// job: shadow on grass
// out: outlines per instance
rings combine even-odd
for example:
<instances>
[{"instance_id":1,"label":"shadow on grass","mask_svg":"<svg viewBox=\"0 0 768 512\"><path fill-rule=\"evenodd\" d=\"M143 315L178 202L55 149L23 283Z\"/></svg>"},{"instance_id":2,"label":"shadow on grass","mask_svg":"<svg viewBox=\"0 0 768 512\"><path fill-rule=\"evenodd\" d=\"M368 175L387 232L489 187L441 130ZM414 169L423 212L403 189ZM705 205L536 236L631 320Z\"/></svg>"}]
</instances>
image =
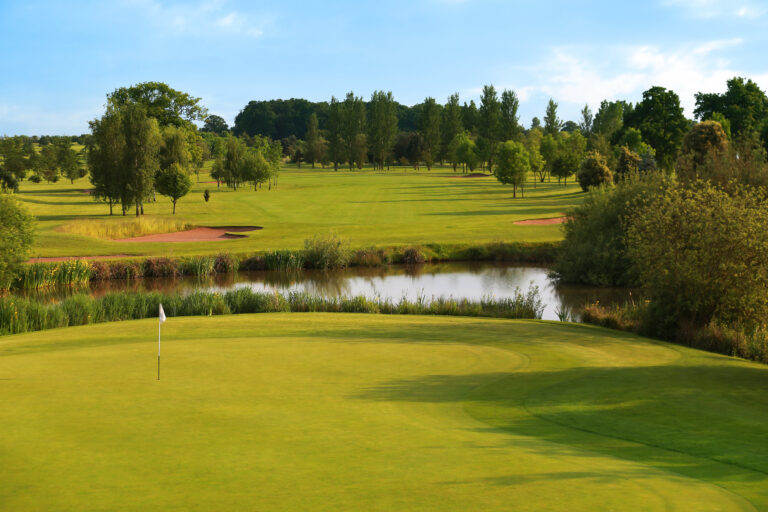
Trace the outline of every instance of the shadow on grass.
<instances>
[{"instance_id":1,"label":"shadow on grass","mask_svg":"<svg viewBox=\"0 0 768 512\"><path fill-rule=\"evenodd\" d=\"M547 441L547 454L571 452L576 448L642 463L707 480L768 481L768 392L768 369L749 364L685 366L678 365L616 368L574 368L554 371L489 373L466 375L430 375L415 379L391 381L359 392L353 398L365 400L461 404L469 414L490 426L480 431L509 432L531 438L532 442ZM514 439L516 446L524 441Z\"/></svg>"}]
</instances>

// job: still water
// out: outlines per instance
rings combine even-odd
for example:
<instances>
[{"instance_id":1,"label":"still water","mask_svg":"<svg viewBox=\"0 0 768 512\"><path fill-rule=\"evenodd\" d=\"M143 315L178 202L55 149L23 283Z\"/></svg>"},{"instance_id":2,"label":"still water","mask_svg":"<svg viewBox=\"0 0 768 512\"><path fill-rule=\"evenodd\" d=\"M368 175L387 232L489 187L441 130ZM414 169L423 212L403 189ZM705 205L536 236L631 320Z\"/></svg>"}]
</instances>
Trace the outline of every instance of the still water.
<instances>
[{"instance_id":1,"label":"still water","mask_svg":"<svg viewBox=\"0 0 768 512\"><path fill-rule=\"evenodd\" d=\"M549 277L550 269L544 267L502 264L457 262L411 266L396 265L371 268L356 267L332 272L308 271L289 273L272 271L258 272L242 272L202 279L191 277L171 279L149 278L126 281L118 280L91 283L88 287L79 289L50 290L34 293L44 298L55 300L74 292L87 293L98 296L115 291L153 291L187 293L197 290L212 290L223 291L240 287L249 287L254 290L283 292L301 291L324 296L349 296L362 295L393 300L440 297L478 299L489 296L499 298L513 296L516 288L526 291L529 286L538 286L545 307L543 319L557 320L557 310L564 308L576 310L597 300L602 304L622 303L628 299L629 291L625 289L561 286Z\"/></svg>"}]
</instances>

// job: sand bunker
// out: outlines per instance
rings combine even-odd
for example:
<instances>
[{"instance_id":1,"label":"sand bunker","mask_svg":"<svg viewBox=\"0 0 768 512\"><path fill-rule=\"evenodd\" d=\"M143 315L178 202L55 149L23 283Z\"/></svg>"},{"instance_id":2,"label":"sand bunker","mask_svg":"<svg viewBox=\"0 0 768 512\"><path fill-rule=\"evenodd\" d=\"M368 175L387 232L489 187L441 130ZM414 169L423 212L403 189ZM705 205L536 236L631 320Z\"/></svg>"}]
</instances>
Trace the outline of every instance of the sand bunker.
<instances>
[{"instance_id":1,"label":"sand bunker","mask_svg":"<svg viewBox=\"0 0 768 512\"><path fill-rule=\"evenodd\" d=\"M549 218L534 219L524 220L514 222L515 225L543 225L560 224L565 222L568 217L564 216L559 217Z\"/></svg>"},{"instance_id":2,"label":"sand bunker","mask_svg":"<svg viewBox=\"0 0 768 512\"><path fill-rule=\"evenodd\" d=\"M492 177L493 175L494 174L478 173L473 173L469 174L452 176L447 176L450 178L475 178L488 177Z\"/></svg>"},{"instance_id":3,"label":"sand bunker","mask_svg":"<svg viewBox=\"0 0 768 512\"><path fill-rule=\"evenodd\" d=\"M233 239L245 238L247 235L240 235L235 233L256 231L262 229L262 227L256 226L223 226L221 227L200 227L189 230L176 232L148 235L137 237L113 240L116 242L190 242L211 241Z\"/></svg>"}]
</instances>

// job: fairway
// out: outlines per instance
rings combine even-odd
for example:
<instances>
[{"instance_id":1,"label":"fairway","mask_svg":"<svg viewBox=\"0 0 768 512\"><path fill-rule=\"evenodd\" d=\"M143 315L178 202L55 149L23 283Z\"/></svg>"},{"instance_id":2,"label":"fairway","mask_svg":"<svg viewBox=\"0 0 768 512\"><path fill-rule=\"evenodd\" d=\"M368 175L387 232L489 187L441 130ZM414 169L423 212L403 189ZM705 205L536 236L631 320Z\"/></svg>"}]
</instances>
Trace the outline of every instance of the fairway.
<instances>
[{"instance_id":1,"label":"fairway","mask_svg":"<svg viewBox=\"0 0 768 512\"><path fill-rule=\"evenodd\" d=\"M24 182L18 196L37 218L38 233L30 257L110 255L168 255L209 254L221 251L238 252L301 248L305 239L334 230L349 240L352 247L438 243L467 244L500 241L554 241L562 238L560 225L514 225L516 221L559 216L580 202L584 196L577 185L560 186L555 182L526 186L526 198L512 199L512 188L501 184L493 177L467 178L448 169L441 169L430 172L397 169L389 172L356 171L352 172L291 167L281 171L277 188L255 191L247 186L236 191L222 187L220 192L205 172L189 194L178 202L177 215L171 216L171 202L158 194L156 203L146 202L145 211L149 217L173 219L199 226L260 226L264 228L242 239L176 243L142 242L136 243L120 242L61 232L56 228L88 219L97 219L107 222L123 222L119 206L114 208L117 215L110 217L107 205L95 202L86 191L92 187L87 177L70 184L66 179L54 184ZM210 202L202 199L205 188L211 191Z\"/></svg>"},{"instance_id":2,"label":"fairway","mask_svg":"<svg viewBox=\"0 0 768 512\"><path fill-rule=\"evenodd\" d=\"M233 317L170 318L164 326L162 381L155 381L156 319L62 329L0 338L0 510L399 510L768 510L768 367L584 325L468 318L335 314L262 314Z\"/></svg>"}]
</instances>

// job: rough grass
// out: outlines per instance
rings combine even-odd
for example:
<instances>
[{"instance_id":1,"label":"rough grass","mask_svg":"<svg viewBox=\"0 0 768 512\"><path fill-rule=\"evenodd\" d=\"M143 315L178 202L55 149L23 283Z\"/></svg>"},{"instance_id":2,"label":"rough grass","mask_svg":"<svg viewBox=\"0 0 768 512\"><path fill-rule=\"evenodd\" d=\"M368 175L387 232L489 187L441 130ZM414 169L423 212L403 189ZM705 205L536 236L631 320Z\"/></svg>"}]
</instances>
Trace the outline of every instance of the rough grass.
<instances>
[{"instance_id":1,"label":"rough grass","mask_svg":"<svg viewBox=\"0 0 768 512\"><path fill-rule=\"evenodd\" d=\"M1 426L0 502L2 510L399 510L465 511L470 510L766 510L768 506L768 393L768 367L590 326L486 319L289 313L222 317L171 318L163 325L162 380L156 381L157 320L143 320L8 337L0 341Z\"/></svg>"},{"instance_id":2,"label":"rough grass","mask_svg":"<svg viewBox=\"0 0 768 512\"><path fill-rule=\"evenodd\" d=\"M94 238L115 240L120 239L137 237L154 234L170 233L189 230L195 228L193 224L181 220L150 216L144 216L139 218L119 219L88 219L69 222L58 227L57 231L64 233L88 236Z\"/></svg>"},{"instance_id":3,"label":"rough grass","mask_svg":"<svg viewBox=\"0 0 768 512\"><path fill-rule=\"evenodd\" d=\"M176 217L170 215L170 202L159 196L157 203L145 203L145 212L152 217L202 226L258 225L264 228L243 239L210 242L158 243L118 243L90 234L86 237L57 230L63 225L76 225L91 218L107 224L122 222L118 214L110 219L107 207L81 191L91 188L87 178L78 179L72 186L66 179L54 184L22 182L19 197L38 218L38 236L31 256L75 256L124 254L166 257L172 250L175 256L210 254L218 252L247 253L303 248L304 240L333 230L349 241L351 249L375 246L426 246L430 244L473 245L495 242L550 242L562 239L560 226L518 226L513 223L518 220L558 216L583 200L576 184L563 187L553 183L526 187L526 198L513 199L511 189L490 178L453 179L454 173L448 169L436 169L431 172L394 169L390 172L313 170L303 166L301 170L287 167L280 172L279 186L254 192L246 187L236 192L223 188L219 191L204 171L188 196L179 201ZM203 191L207 188L211 193L210 202L203 201Z\"/></svg>"}]
</instances>

